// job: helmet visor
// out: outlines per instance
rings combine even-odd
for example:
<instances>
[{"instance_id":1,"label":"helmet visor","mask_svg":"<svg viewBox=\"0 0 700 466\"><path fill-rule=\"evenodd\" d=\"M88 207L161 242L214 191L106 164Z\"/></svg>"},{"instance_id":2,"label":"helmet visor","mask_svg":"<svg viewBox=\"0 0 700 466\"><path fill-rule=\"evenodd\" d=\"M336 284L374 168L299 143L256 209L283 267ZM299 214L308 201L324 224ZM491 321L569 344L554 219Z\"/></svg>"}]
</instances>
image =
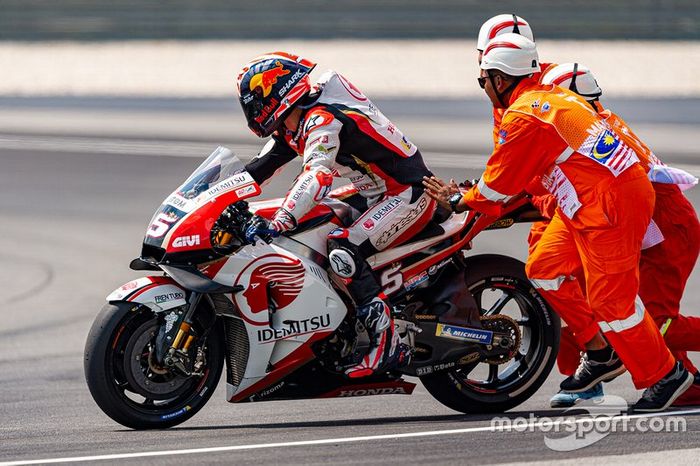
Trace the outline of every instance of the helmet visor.
<instances>
[{"instance_id":1,"label":"helmet visor","mask_svg":"<svg viewBox=\"0 0 700 466\"><path fill-rule=\"evenodd\" d=\"M260 137L265 137L270 135L272 131L267 132L263 126L258 120L263 111L264 105L262 101L256 97L254 93L249 93L239 98L243 112L249 127L254 133Z\"/></svg>"}]
</instances>

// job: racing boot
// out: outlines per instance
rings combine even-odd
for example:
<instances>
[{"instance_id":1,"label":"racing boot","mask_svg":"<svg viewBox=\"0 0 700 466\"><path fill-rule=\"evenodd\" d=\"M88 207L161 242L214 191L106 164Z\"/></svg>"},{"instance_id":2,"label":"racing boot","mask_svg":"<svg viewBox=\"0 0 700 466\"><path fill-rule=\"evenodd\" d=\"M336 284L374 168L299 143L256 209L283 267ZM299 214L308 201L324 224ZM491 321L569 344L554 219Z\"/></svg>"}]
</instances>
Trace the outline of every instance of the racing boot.
<instances>
[{"instance_id":1,"label":"racing boot","mask_svg":"<svg viewBox=\"0 0 700 466\"><path fill-rule=\"evenodd\" d=\"M550 407L555 408L566 408L575 406L578 403L587 400L597 400L602 399L604 395L602 383L599 383L590 389L583 392L577 393L567 392L562 390L550 399Z\"/></svg>"},{"instance_id":2,"label":"racing boot","mask_svg":"<svg viewBox=\"0 0 700 466\"><path fill-rule=\"evenodd\" d=\"M560 387L562 391L573 393L580 393L590 389L600 382L609 382L626 371L626 369L613 349L609 346L600 350L589 350L584 353L574 375L567 378L561 382Z\"/></svg>"},{"instance_id":3,"label":"racing boot","mask_svg":"<svg viewBox=\"0 0 700 466\"><path fill-rule=\"evenodd\" d=\"M375 297L369 303L359 306L357 310L357 318L366 328L371 340L371 349L361 362L346 371L346 375L351 378L357 378L366 377L408 364L410 360L410 346L400 342L399 335L395 328L390 308L380 297Z\"/></svg>"},{"instance_id":4,"label":"racing boot","mask_svg":"<svg viewBox=\"0 0 700 466\"><path fill-rule=\"evenodd\" d=\"M694 379L693 375L679 362L676 363L672 370L663 378L655 384L645 390L641 398L631 407L631 411L636 412L655 412L662 411L669 407L673 402L692 386Z\"/></svg>"}]
</instances>

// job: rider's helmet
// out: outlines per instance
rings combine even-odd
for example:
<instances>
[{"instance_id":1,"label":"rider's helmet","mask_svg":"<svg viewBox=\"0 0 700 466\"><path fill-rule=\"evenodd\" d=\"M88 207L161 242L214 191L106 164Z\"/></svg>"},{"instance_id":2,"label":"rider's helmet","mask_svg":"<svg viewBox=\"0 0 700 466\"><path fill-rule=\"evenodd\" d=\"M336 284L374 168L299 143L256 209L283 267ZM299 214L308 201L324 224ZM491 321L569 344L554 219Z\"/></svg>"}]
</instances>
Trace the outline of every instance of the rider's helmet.
<instances>
[{"instance_id":1,"label":"rider's helmet","mask_svg":"<svg viewBox=\"0 0 700 466\"><path fill-rule=\"evenodd\" d=\"M525 76L540 71L539 61L535 43L522 35L513 33L507 33L498 36L488 42L484 49L480 68L484 70L499 70L508 75L513 76Z\"/></svg>"},{"instance_id":2,"label":"rider's helmet","mask_svg":"<svg viewBox=\"0 0 700 466\"><path fill-rule=\"evenodd\" d=\"M478 36L477 47L478 52L483 52L488 42L499 35L507 33L513 33L522 35L534 42L534 38L532 30L527 21L520 17L513 14L503 14L492 17L481 26Z\"/></svg>"},{"instance_id":3,"label":"rider's helmet","mask_svg":"<svg viewBox=\"0 0 700 466\"><path fill-rule=\"evenodd\" d=\"M594 101L598 99L602 93L602 91L590 69L585 66L578 63L566 63L558 65L545 73L542 78L542 84L553 84L570 90L580 95L589 101Z\"/></svg>"},{"instance_id":4,"label":"rider's helmet","mask_svg":"<svg viewBox=\"0 0 700 466\"><path fill-rule=\"evenodd\" d=\"M242 69L237 80L237 84L241 105L249 127L258 137L267 137L276 130L296 104L311 91L309 74L317 64L295 55L283 52L273 52L255 58Z\"/></svg>"}]
</instances>

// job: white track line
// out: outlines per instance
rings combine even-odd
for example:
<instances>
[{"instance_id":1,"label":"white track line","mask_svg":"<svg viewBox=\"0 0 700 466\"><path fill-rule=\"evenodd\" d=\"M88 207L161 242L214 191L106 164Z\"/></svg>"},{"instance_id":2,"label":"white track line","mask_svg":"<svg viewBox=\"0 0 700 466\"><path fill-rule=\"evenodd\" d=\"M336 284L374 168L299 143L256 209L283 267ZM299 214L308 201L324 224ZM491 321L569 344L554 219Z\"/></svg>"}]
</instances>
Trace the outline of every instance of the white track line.
<instances>
[{"instance_id":1,"label":"white track line","mask_svg":"<svg viewBox=\"0 0 700 466\"><path fill-rule=\"evenodd\" d=\"M306 446L373 441L422 437L441 436L481 432L500 432L516 430L516 426L488 426L458 429L363 436L357 437L346 437L312 440L272 443L228 446L175 450L100 455L62 458L51 458L35 460L21 460L6 462L0 462L0 466L9 466L66 463L139 458L214 453L245 450L268 449L284 447ZM700 409L644 414L614 416L610 419L629 419L700 414ZM585 422L590 422L590 417L573 420L551 421L551 419L546 422L548 429L555 425L578 424ZM544 421L528 423L526 429L544 426ZM521 432L524 426L518 422L517 428Z\"/></svg>"}]
</instances>

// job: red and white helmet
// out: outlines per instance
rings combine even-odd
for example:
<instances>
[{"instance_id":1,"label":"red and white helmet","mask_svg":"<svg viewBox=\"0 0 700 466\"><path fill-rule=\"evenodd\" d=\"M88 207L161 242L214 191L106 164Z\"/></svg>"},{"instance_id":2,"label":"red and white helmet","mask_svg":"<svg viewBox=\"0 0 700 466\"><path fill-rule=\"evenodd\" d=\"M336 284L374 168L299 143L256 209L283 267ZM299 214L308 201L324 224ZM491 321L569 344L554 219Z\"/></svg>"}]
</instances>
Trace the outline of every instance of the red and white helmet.
<instances>
[{"instance_id":1,"label":"red and white helmet","mask_svg":"<svg viewBox=\"0 0 700 466\"><path fill-rule=\"evenodd\" d=\"M534 42L534 36L531 28L527 21L520 17L513 14L503 14L492 17L481 26L478 36L477 43L477 50L483 52L488 42L497 36L507 33L513 33L522 35Z\"/></svg>"},{"instance_id":2,"label":"red and white helmet","mask_svg":"<svg viewBox=\"0 0 700 466\"><path fill-rule=\"evenodd\" d=\"M511 76L525 76L540 71L539 60L535 43L522 35L513 33L507 33L498 36L487 43L482 55L482 60L480 66L481 69L486 70L495 69Z\"/></svg>"},{"instance_id":3,"label":"red and white helmet","mask_svg":"<svg viewBox=\"0 0 700 466\"><path fill-rule=\"evenodd\" d=\"M542 78L542 84L553 84L570 90L582 96L589 101L595 100L603 93L590 69L585 66L578 63L566 63L558 65L545 73Z\"/></svg>"}]
</instances>

